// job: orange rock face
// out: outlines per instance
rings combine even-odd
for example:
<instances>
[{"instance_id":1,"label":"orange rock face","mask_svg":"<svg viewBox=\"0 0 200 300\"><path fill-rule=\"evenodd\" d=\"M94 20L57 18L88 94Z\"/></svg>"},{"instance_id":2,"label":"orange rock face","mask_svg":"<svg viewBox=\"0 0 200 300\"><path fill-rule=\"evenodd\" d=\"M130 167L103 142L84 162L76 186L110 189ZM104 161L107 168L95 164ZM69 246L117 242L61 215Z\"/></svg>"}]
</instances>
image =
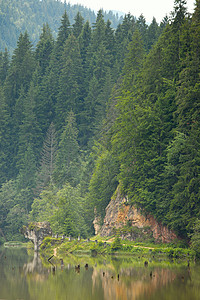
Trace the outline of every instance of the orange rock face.
<instances>
[{"instance_id":1,"label":"orange rock face","mask_svg":"<svg viewBox=\"0 0 200 300\"><path fill-rule=\"evenodd\" d=\"M99 233L103 236L109 236L113 234L113 228L118 229L123 228L128 222L131 226L143 229L149 227L153 234L154 239L158 241L162 241L163 243L167 243L171 242L177 238L176 234L166 226L163 225L155 220L155 218L151 215L144 215L141 210L135 207L128 204L128 200L124 197L122 197L119 190L117 190L116 196L112 198L106 209L106 215L104 219L104 223L102 227L98 230L97 234Z\"/></svg>"}]
</instances>

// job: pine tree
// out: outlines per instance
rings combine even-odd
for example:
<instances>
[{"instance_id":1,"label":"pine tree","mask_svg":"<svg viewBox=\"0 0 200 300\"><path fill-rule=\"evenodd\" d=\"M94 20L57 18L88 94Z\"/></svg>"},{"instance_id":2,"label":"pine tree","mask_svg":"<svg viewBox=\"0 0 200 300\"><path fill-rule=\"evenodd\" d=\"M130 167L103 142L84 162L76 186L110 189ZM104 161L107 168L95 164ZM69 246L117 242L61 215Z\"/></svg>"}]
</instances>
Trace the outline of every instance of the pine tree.
<instances>
[{"instance_id":1,"label":"pine tree","mask_svg":"<svg viewBox=\"0 0 200 300\"><path fill-rule=\"evenodd\" d=\"M160 29L158 23L157 23L155 18L153 18L153 19L147 30L147 50L149 51L154 44L155 44L158 39L160 33Z\"/></svg>"},{"instance_id":2,"label":"pine tree","mask_svg":"<svg viewBox=\"0 0 200 300\"><path fill-rule=\"evenodd\" d=\"M141 35L145 48L146 50L147 48L147 34L148 26L147 26L145 17L144 17L142 13L137 20L136 22L136 26L138 29Z\"/></svg>"},{"instance_id":3,"label":"pine tree","mask_svg":"<svg viewBox=\"0 0 200 300\"><path fill-rule=\"evenodd\" d=\"M22 85L26 93L29 87L33 72L35 68L34 55L32 49L32 45L29 39L27 32L23 34L20 34L16 49L15 49L13 54L12 59L7 78L6 77L4 88L5 92L4 93L6 97L6 101L10 110L11 115L12 117L14 107L16 100L19 96L19 93Z\"/></svg>"},{"instance_id":4,"label":"pine tree","mask_svg":"<svg viewBox=\"0 0 200 300\"><path fill-rule=\"evenodd\" d=\"M185 55L182 55L182 69L179 75L179 80L177 90L177 95L176 99L177 103L177 109L176 113L178 122L178 129L185 138L184 146L179 154L179 160L176 166L178 173L177 179L172 189L173 197L170 208L171 215L169 217L172 227L179 232L182 236L186 236L191 230L195 221L199 216L199 206L200 194L199 183L200 161L200 154L199 150L200 138L199 122L200 124L199 113L199 103L200 87L198 74L200 65L199 56L199 45L200 41L198 35L200 24L198 16L199 8L198 2L197 1L195 12L192 19L192 23L190 27L184 27L184 31L180 31L180 42L189 29L189 35L191 39L191 44L184 46Z\"/></svg>"},{"instance_id":5,"label":"pine tree","mask_svg":"<svg viewBox=\"0 0 200 300\"><path fill-rule=\"evenodd\" d=\"M82 31L83 27L84 18L81 16L80 12L78 12L74 20L75 20L75 23L72 25L73 29L72 31L74 36L77 38L78 38Z\"/></svg>"},{"instance_id":6,"label":"pine tree","mask_svg":"<svg viewBox=\"0 0 200 300\"><path fill-rule=\"evenodd\" d=\"M36 170L37 166L36 165L36 159L34 153L30 144L27 144L26 147L27 147L24 151L23 161L21 161L20 170L16 180L18 189L18 191L25 189L31 189L32 193L31 193L33 198L33 192L35 188L36 180ZM34 199L30 199L30 203L32 200ZM29 205L29 209L30 211L30 207Z\"/></svg>"},{"instance_id":7,"label":"pine tree","mask_svg":"<svg viewBox=\"0 0 200 300\"><path fill-rule=\"evenodd\" d=\"M66 9L62 17L61 22L61 26L59 27L58 34L56 42L56 48L58 53L63 50L61 50L64 45L64 44L68 37L71 32L69 19L67 14Z\"/></svg>"},{"instance_id":8,"label":"pine tree","mask_svg":"<svg viewBox=\"0 0 200 300\"><path fill-rule=\"evenodd\" d=\"M38 41L37 46L35 52L36 61L38 62L40 72L39 70L39 72L41 76L43 76L49 65L51 56L54 46L54 42L51 31L48 24L44 25L43 24L42 34L41 32L39 43Z\"/></svg>"},{"instance_id":9,"label":"pine tree","mask_svg":"<svg viewBox=\"0 0 200 300\"><path fill-rule=\"evenodd\" d=\"M124 16L122 24L119 24L116 30L115 36L116 44L116 60L118 65L117 68L117 72L121 73L124 63L124 59L127 52L127 47L132 38L135 28L135 18L129 14Z\"/></svg>"},{"instance_id":10,"label":"pine tree","mask_svg":"<svg viewBox=\"0 0 200 300\"><path fill-rule=\"evenodd\" d=\"M34 87L32 84L27 95L24 99L23 108L22 114L23 114L22 122L19 126L19 143L17 157L17 161L18 169L20 170L23 165L24 167L24 157L25 153L29 147L34 154L35 160L39 158L39 154L41 149L42 138L41 131L38 125L35 112L35 92Z\"/></svg>"},{"instance_id":11,"label":"pine tree","mask_svg":"<svg viewBox=\"0 0 200 300\"><path fill-rule=\"evenodd\" d=\"M0 185L7 180L9 180L13 174L11 169L12 165L11 151L12 151L10 136L10 119L7 104L6 106L5 98L3 94L3 91L0 85Z\"/></svg>"},{"instance_id":12,"label":"pine tree","mask_svg":"<svg viewBox=\"0 0 200 300\"><path fill-rule=\"evenodd\" d=\"M10 63L9 60L9 54L7 50L7 49L4 50L6 51L2 53L1 51L0 56L0 84L3 85L7 75Z\"/></svg>"},{"instance_id":13,"label":"pine tree","mask_svg":"<svg viewBox=\"0 0 200 300\"><path fill-rule=\"evenodd\" d=\"M132 40L129 44L127 49L128 51L124 61L124 66L123 71L124 75L123 86L124 90L126 90L130 91L134 88L134 84L136 81L136 79L142 66L144 55L144 49L142 41L140 34L138 30L136 30L133 36Z\"/></svg>"},{"instance_id":14,"label":"pine tree","mask_svg":"<svg viewBox=\"0 0 200 300\"><path fill-rule=\"evenodd\" d=\"M44 141L42 150L41 155L40 165L37 177L37 187L36 187L38 194L46 187L50 184L54 183L53 182L53 173L55 169L55 164L57 148L57 139L55 127L53 123L51 123L47 132L46 137Z\"/></svg>"},{"instance_id":15,"label":"pine tree","mask_svg":"<svg viewBox=\"0 0 200 300\"><path fill-rule=\"evenodd\" d=\"M87 94L88 88L88 67L89 67L87 59L87 53L91 42L91 38L92 32L89 22L87 21L84 25L81 33L78 40L79 42L80 52L82 61L83 73L83 98L85 98Z\"/></svg>"},{"instance_id":16,"label":"pine tree","mask_svg":"<svg viewBox=\"0 0 200 300\"><path fill-rule=\"evenodd\" d=\"M53 176L54 182L59 186L63 186L67 181L70 185L75 186L78 181L78 171L79 167L78 163L79 157L79 147L77 139L78 137L78 131L76 127L75 115L71 110L67 116L66 120L66 124L63 128L63 131L61 135L56 158L56 163L55 170Z\"/></svg>"},{"instance_id":17,"label":"pine tree","mask_svg":"<svg viewBox=\"0 0 200 300\"><path fill-rule=\"evenodd\" d=\"M56 111L55 122L57 130L61 130L63 124L67 114L71 109L77 116L77 123L80 121L78 115L82 109L83 101L81 96L82 88L82 68L80 52L78 45L77 39L71 34L66 42L63 52L61 62L62 68L59 80L59 89L56 106Z\"/></svg>"}]
</instances>

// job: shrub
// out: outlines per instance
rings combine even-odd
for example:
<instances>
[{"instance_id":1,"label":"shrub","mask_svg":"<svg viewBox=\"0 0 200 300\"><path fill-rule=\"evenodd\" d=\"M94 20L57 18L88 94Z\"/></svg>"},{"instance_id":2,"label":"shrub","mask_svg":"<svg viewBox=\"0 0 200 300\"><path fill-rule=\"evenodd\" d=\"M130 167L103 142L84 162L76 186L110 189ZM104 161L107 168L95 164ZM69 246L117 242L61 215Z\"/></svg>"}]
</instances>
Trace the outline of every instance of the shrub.
<instances>
[{"instance_id":1,"label":"shrub","mask_svg":"<svg viewBox=\"0 0 200 300\"><path fill-rule=\"evenodd\" d=\"M111 246L111 250L117 251L116 250L122 249L121 239L118 237L116 237Z\"/></svg>"},{"instance_id":2,"label":"shrub","mask_svg":"<svg viewBox=\"0 0 200 300\"><path fill-rule=\"evenodd\" d=\"M194 225L193 229L193 233L190 235L191 239L191 249L194 251L197 258L200 258L200 220L198 219L197 219Z\"/></svg>"}]
</instances>

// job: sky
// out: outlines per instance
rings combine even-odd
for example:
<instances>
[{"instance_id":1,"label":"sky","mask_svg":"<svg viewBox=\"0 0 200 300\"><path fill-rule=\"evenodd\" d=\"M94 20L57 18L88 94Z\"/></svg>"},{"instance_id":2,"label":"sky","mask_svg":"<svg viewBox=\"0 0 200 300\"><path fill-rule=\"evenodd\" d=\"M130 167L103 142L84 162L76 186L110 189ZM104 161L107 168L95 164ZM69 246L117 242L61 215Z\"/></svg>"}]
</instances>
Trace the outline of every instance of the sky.
<instances>
[{"instance_id":1,"label":"sky","mask_svg":"<svg viewBox=\"0 0 200 300\"><path fill-rule=\"evenodd\" d=\"M173 10L174 0L117 0L67 0L71 4L80 4L86 7L96 11L103 8L103 10L110 10L117 11L125 13L131 13L132 16L138 17L143 14L147 22L151 22L154 16L159 24L162 20L167 14L169 16L171 11ZM187 7L189 12L193 12L195 0L187 0Z\"/></svg>"}]
</instances>

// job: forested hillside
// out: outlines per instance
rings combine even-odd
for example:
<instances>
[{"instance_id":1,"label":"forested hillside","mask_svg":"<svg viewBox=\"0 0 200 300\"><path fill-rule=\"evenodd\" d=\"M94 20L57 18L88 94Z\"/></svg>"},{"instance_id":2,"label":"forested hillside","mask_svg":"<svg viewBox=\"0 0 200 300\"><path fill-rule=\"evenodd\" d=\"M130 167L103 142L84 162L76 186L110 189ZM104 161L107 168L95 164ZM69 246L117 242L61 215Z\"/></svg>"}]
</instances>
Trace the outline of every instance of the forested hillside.
<instances>
[{"instance_id":1,"label":"forested hillside","mask_svg":"<svg viewBox=\"0 0 200 300\"><path fill-rule=\"evenodd\" d=\"M195 13L191 16L187 14L185 0L175 0L173 13L169 21L165 18L159 25L154 18L148 27L143 14L137 19L129 14L124 17L122 23L114 30L109 20L105 21L102 10L98 12L96 19L92 26L78 11L72 26L65 10L62 16L55 40L50 27L47 23L42 29L38 43L34 49L27 31L20 34L11 61L6 51L0 55L0 179L0 228L8 240L19 238L19 229L29 221L49 221L54 233L85 236L93 234L94 207L98 216L103 220L105 209L118 185L131 203L154 215L156 219L176 231L180 236L187 238L199 216L200 194L199 190L200 146L199 118L200 102L199 54L200 44L200 0L196 2Z\"/></svg>"},{"instance_id":2,"label":"forested hillside","mask_svg":"<svg viewBox=\"0 0 200 300\"><path fill-rule=\"evenodd\" d=\"M5 47L11 54L16 46L17 41L20 33L25 31L27 31L34 46L36 45L39 40L42 28L44 23L48 23L52 33L53 37L56 38L59 26L60 20L63 14L64 10L66 10L69 18L70 24L74 24L74 19L79 11L85 20L88 20L90 24L94 23L96 19L96 15L94 11L80 5L72 5L66 1L56 0L0 0L0 51L4 51ZM106 21L109 19L112 23L112 27L116 28L119 23L122 19L111 11L109 12L104 12L104 16Z\"/></svg>"}]
</instances>

